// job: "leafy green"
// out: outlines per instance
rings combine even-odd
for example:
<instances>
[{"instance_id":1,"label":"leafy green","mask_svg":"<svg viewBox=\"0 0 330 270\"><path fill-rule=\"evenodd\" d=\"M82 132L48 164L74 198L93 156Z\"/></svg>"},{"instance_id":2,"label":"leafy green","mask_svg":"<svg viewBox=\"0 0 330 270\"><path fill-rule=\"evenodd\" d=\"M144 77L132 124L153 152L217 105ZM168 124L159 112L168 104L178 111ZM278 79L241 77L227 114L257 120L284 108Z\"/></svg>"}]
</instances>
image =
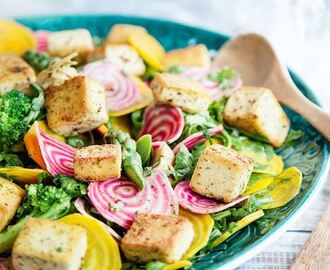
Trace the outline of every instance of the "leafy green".
<instances>
[{"instance_id":1,"label":"leafy green","mask_svg":"<svg viewBox=\"0 0 330 270\"><path fill-rule=\"evenodd\" d=\"M17 166L23 166L23 164L22 162L16 154L0 153L0 167Z\"/></svg>"},{"instance_id":2,"label":"leafy green","mask_svg":"<svg viewBox=\"0 0 330 270\"><path fill-rule=\"evenodd\" d=\"M39 72L47 68L49 65L52 59L51 58L48 54L40 52L35 51L33 50L29 50L22 55L22 58L38 72Z\"/></svg>"},{"instance_id":3,"label":"leafy green","mask_svg":"<svg viewBox=\"0 0 330 270\"><path fill-rule=\"evenodd\" d=\"M20 231L29 217L41 217L51 219L58 219L73 211L74 207L72 201L76 198L86 194L87 190L85 185L66 175L56 175L53 180L53 185L47 185L45 179L47 176L41 173L38 184L32 184L27 187L26 191L26 195L22 204L18 209L15 218L18 222L8 228L0 234L0 254L10 249Z\"/></svg>"},{"instance_id":4,"label":"leafy green","mask_svg":"<svg viewBox=\"0 0 330 270\"><path fill-rule=\"evenodd\" d=\"M236 84L236 82L240 77L239 73L236 71L232 69L226 67L221 70L217 72L211 73L208 76L209 79L219 84L220 88L224 90L227 89L233 88Z\"/></svg>"},{"instance_id":5,"label":"leafy green","mask_svg":"<svg viewBox=\"0 0 330 270\"><path fill-rule=\"evenodd\" d=\"M184 68L182 67L177 66L174 66L170 67L167 71L168 73L175 74L179 74L183 72L184 70Z\"/></svg>"},{"instance_id":6,"label":"leafy green","mask_svg":"<svg viewBox=\"0 0 330 270\"><path fill-rule=\"evenodd\" d=\"M167 264L163 262L159 261L152 261L148 262L145 266L145 270L160 270L164 268Z\"/></svg>"},{"instance_id":7,"label":"leafy green","mask_svg":"<svg viewBox=\"0 0 330 270\"><path fill-rule=\"evenodd\" d=\"M143 80L148 81L152 80L157 72L157 70L156 70L152 67L146 64L146 68L145 72L142 77Z\"/></svg>"},{"instance_id":8,"label":"leafy green","mask_svg":"<svg viewBox=\"0 0 330 270\"><path fill-rule=\"evenodd\" d=\"M186 147L185 145L182 145L179 152L176 156L174 165L173 170L173 175L175 179L174 184L174 185L181 181L185 179L189 179L191 176L196 166L199 157L202 152L206 147L203 143L193 149L191 153L189 151Z\"/></svg>"},{"instance_id":9,"label":"leafy green","mask_svg":"<svg viewBox=\"0 0 330 270\"><path fill-rule=\"evenodd\" d=\"M284 142L278 150L280 150L286 148L290 146L296 141L300 139L304 135L303 131L299 130L290 130Z\"/></svg>"},{"instance_id":10,"label":"leafy green","mask_svg":"<svg viewBox=\"0 0 330 270\"><path fill-rule=\"evenodd\" d=\"M22 141L23 137L32 123L43 116L44 96L42 89L38 85L34 84L31 87L31 92L36 93L36 97L31 98L25 95L21 92L14 89L0 96L0 152L10 152L10 148L14 145Z\"/></svg>"},{"instance_id":11,"label":"leafy green","mask_svg":"<svg viewBox=\"0 0 330 270\"><path fill-rule=\"evenodd\" d=\"M208 108L209 114L213 121L219 124L222 124L223 122L223 113L228 99L224 97L223 97L219 99L210 104Z\"/></svg>"},{"instance_id":12,"label":"leafy green","mask_svg":"<svg viewBox=\"0 0 330 270\"><path fill-rule=\"evenodd\" d=\"M88 145L88 141L87 141L86 137L81 134L77 135L68 136L66 139L67 144L68 144L73 147L78 148L80 148Z\"/></svg>"}]
</instances>

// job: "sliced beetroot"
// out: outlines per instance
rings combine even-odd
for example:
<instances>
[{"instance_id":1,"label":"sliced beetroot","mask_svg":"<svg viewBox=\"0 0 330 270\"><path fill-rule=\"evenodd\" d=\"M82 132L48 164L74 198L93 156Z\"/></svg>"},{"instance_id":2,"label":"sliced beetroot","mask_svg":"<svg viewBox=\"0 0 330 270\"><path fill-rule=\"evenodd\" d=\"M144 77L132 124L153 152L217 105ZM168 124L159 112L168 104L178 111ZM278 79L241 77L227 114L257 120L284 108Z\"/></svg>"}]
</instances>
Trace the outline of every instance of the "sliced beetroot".
<instances>
[{"instance_id":1,"label":"sliced beetroot","mask_svg":"<svg viewBox=\"0 0 330 270\"><path fill-rule=\"evenodd\" d=\"M43 159L46 165L47 170L53 175L60 174L70 175L70 176L74 175L73 164L73 160L75 149L69 145L59 141L50 136L40 128L36 121L35 125L36 135Z\"/></svg>"},{"instance_id":2,"label":"sliced beetroot","mask_svg":"<svg viewBox=\"0 0 330 270\"><path fill-rule=\"evenodd\" d=\"M127 229L130 227L137 213L174 214L178 212L178 201L166 175L161 170L156 169L146 179L146 185L144 190L140 190L135 184L126 178L112 179L105 181L91 183L88 188L88 196L93 205L102 216L111 221Z\"/></svg>"},{"instance_id":3,"label":"sliced beetroot","mask_svg":"<svg viewBox=\"0 0 330 270\"><path fill-rule=\"evenodd\" d=\"M205 138L205 133L201 131L194 134L193 134L185 139L174 147L173 151L175 154L179 152L182 145L184 145L186 146L188 150L190 150L195 147L207 140L206 136ZM208 129L208 132L210 136L214 136L214 135L223 131L223 126L221 125L218 126L213 128Z\"/></svg>"},{"instance_id":4,"label":"sliced beetroot","mask_svg":"<svg viewBox=\"0 0 330 270\"><path fill-rule=\"evenodd\" d=\"M123 110L128 107L137 102L140 96L140 92L135 82L131 77L127 76L114 64L108 60L101 60L86 65L83 69L83 74L88 76L92 78L97 81L104 86L106 90L106 94L107 106L108 110L112 112L118 112Z\"/></svg>"},{"instance_id":5,"label":"sliced beetroot","mask_svg":"<svg viewBox=\"0 0 330 270\"><path fill-rule=\"evenodd\" d=\"M47 52L48 50L48 40L49 32L44 30L38 30L40 31L35 31L34 33L36 40L36 50L40 52Z\"/></svg>"},{"instance_id":6,"label":"sliced beetroot","mask_svg":"<svg viewBox=\"0 0 330 270\"><path fill-rule=\"evenodd\" d=\"M144 116L144 125L141 130L140 135L148 134L152 135L153 142L160 142L165 141L171 143L178 139L182 133L184 126L184 117L181 109L180 108L165 104L157 104L149 106L145 111Z\"/></svg>"},{"instance_id":7,"label":"sliced beetroot","mask_svg":"<svg viewBox=\"0 0 330 270\"><path fill-rule=\"evenodd\" d=\"M77 198L74 202L74 204L78 212L83 215L87 217L94 218L94 217L87 213L86 201L82 198ZM103 222L99 220L97 220L115 239L120 240L121 240L121 236L115 232L112 228Z\"/></svg>"},{"instance_id":8,"label":"sliced beetroot","mask_svg":"<svg viewBox=\"0 0 330 270\"><path fill-rule=\"evenodd\" d=\"M229 208L247 199L249 196L241 197L236 199L230 203L224 203L214 199L206 197L195 192L191 189L189 185L189 181L182 181L176 185L174 190L178 198L180 206L194 213L201 214L208 214L213 213L220 212Z\"/></svg>"}]
</instances>

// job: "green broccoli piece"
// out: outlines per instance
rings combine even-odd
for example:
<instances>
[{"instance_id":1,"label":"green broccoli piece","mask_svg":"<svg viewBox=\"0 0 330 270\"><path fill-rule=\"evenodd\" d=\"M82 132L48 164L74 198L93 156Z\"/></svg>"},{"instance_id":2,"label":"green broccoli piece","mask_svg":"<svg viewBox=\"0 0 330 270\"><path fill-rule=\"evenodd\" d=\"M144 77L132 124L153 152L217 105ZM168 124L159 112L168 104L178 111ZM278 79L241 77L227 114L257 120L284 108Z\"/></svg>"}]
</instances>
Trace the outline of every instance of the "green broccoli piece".
<instances>
[{"instance_id":1,"label":"green broccoli piece","mask_svg":"<svg viewBox=\"0 0 330 270\"><path fill-rule=\"evenodd\" d=\"M10 148L14 145L22 141L23 137L32 123L36 120L41 116L43 112L44 100L44 95L43 91L40 86L36 84L32 84L31 89L32 93L36 96L32 97L28 97L21 92L15 89L0 96L0 152L9 152Z\"/></svg>"},{"instance_id":2,"label":"green broccoli piece","mask_svg":"<svg viewBox=\"0 0 330 270\"><path fill-rule=\"evenodd\" d=\"M86 194L87 190L86 185L78 182L74 179L65 175L56 175L52 182L55 185L44 185L45 179L43 181L41 177L46 178L42 174L38 184L31 184L26 190L26 195L22 205L18 208L15 219L19 221L8 228L0 234L0 254L9 250L29 217L54 219L58 219L72 212L74 208L72 202L76 198Z\"/></svg>"},{"instance_id":3,"label":"green broccoli piece","mask_svg":"<svg viewBox=\"0 0 330 270\"><path fill-rule=\"evenodd\" d=\"M52 59L51 58L48 54L44 53L41 53L33 50L29 50L22 55L22 58L38 72L39 72L47 68L49 65Z\"/></svg>"}]
</instances>

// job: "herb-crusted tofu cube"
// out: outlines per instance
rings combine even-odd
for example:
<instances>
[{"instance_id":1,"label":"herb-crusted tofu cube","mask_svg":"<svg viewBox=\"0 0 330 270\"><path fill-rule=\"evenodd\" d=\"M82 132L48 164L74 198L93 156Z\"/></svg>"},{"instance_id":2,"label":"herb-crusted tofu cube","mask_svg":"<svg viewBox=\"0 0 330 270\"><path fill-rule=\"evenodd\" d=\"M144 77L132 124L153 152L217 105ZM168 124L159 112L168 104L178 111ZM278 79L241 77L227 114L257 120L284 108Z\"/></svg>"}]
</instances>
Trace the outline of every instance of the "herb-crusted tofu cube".
<instances>
[{"instance_id":1,"label":"herb-crusted tofu cube","mask_svg":"<svg viewBox=\"0 0 330 270\"><path fill-rule=\"evenodd\" d=\"M7 226L15 214L17 209L25 195L25 191L17 185L11 181L7 179L0 177L0 232Z\"/></svg>"},{"instance_id":2,"label":"herb-crusted tofu cube","mask_svg":"<svg viewBox=\"0 0 330 270\"><path fill-rule=\"evenodd\" d=\"M65 30L61 31L53 32L49 34L47 42L48 46L48 51L51 56L65 57L71 53L77 51L79 55L79 60L84 60L88 53L94 49L92 38L90 32L86 29L77 29L73 30Z\"/></svg>"},{"instance_id":3,"label":"herb-crusted tofu cube","mask_svg":"<svg viewBox=\"0 0 330 270\"><path fill-rule=\"evenodd\" d=\"M165 64L167 69L174 66L195 67L200 67L209 68L211 64L210 57L207 47L203 44L197 44L199 45L190 46L185 48L173 50L168 52L166 55L165 60Z\"/></svg>"},{"instance_id":4,"label":"herb-crusted tofu cube","mask_svg":"<svg viewBox=\"0 0 330 270\"><path fill-rule=\"evenodd\" d=\"M114 44L106 44L98 48L91 53L88 58L89 62L98 60L105 59L111 60L111 62L118 66L125 74L131 75L135 75L139 76L144 74L145 70L145 66L142 59L134 48L128 45L122 44L124 45Z\"/></svg>"},{"instance_id":5,"label":"herb-crusted tofu cube","mask_svg":"<svg viewBox=\"0 0 330 270\"><path fill-rule=\"evenodd\" d=\"M127 44L130 36L134 34L142 33L146 33L146 29L140 26L127 24L115 24L111 29L105 41L106 44Z\"/></svg>"},{"instance_id":6,"label":"herb-crusted tofu cube","mask_svg":"<svg viewBox=\"0 0 330 270\"><path fill-rule=\"evenodd\" d=\"M183 77L177 75L165 73L157 73L154 78L152 82L152 87L155 98L155 100L161 103L167 103L171 105L179 107L183 110L189 113L197 113L203 111L207 109L211 101L206 89L199 83Z\"/></svg>"},{"instance_id":7,"label":"herb-crusted tofu cube","mask_svg":"<svg viewBox=\"0 0 330 270\"><path fill-rule=\"evenodd\" d=\"M113 178L119 178L121 174L121 146L113 144L105 144L103 145L93 145L89 146L76 150L73 160L75 177L80 180L85 181L98 181L107 180Z\"/></svg>"},{"instance_id":8,"label":"herb-crusted tofu cube","mask_svg":"<svg viewBox=\"0 0 330 270\"><path fill-rule=\"evenodd\" d=\"M194 237L194 233L192 225L187 218L179 216L173 215L138 214L131 227L121 241L121 247L125 255L129 260L141 262L146 262L152 260L160 260L168 263L172 263L181 259L181 258L189 247Z\"/></svg>"},{"instance_id":9,"label":"herb-crusted tofu cube","mask_svg":"<svg viewBox=\"0 0 330 270\"><path fill-rule=\"evenodd\" d=\"M10 91L10 90L15 89L19 90L26 94L30 94L29 86L32 82L33 84L36 80L36 76L33 68L28 65L23 59L18 56L11 54L0 53L0 94L3 94Z\"/></svg>"},{"instance_id":10,"label":"herb-crusted tofu cube","mask_svg":"<svg viewBox=\"0 0 330 270\"><path fill-rule=\"evenodd\" d=\"M81 269L82 262L87 248L87 234L85 229L79 226L65 224L59 221L52 221L47 219L35 218L29 218L15 242L14 242L12 254L12 263L15 270L34 270L38 269L49 270L77 270Z\"/></svg>"},{"instance_id":11,"label":"herb-crusted tofu cube","mask_svg":"<svg viewBox=\"0 0 330 270\"><path fill-rule=\"evenodd\" d=\"M67 136L85 132L100 126L108 121L108 116L106 108L105 93L105 89L99 83L88 77L82 76L78 76L66 81L62 85L49 87L46 92L46 99L45 103L47 110L47 121L50 128L60 135Z\"/></svg>"},{"instance_id":12,"label":"herb-crusted tofu cube","mask_svg":"<svg viewBox=\"0 0 330 270\"><path fill-rule=\"evenodd\" d=\"M278 147L284 142L289 130L290 125L290 121L271 91L265 88L251 87L242 87L233 93L230 97L226 105L224 112L224 120L230 125L246 131L253 134L261 135L267 139L273 146Z\"/></svg>"},{"instance_id":13,"label":"herb-crusted tofu cube","mask_svg":"<svg viewBox=\"0 0 330 270\"><path fill-rule=\"evenodd\" d=\"M253 160L250 158L231 149L218 144L213 144L204 150L198 160L197 164L190 182L190 187L196 192L202 195L224 201L228 204L230 202L243 193L245 189L253 169Z\"/></svg>"}]
</instances>

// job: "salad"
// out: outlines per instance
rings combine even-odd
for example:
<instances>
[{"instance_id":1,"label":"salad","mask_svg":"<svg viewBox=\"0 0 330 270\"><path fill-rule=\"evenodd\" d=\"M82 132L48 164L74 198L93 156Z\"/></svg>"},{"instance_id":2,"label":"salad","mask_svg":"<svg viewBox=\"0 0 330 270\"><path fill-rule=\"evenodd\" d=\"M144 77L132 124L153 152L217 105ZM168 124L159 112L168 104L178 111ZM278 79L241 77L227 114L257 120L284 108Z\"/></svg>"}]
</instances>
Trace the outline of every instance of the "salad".
<instances>
[{"instance_id":1,"label":"salad","mask_svg":"<svg viewBox=\"0 0 330 270\"><path fill-rule=\"evenodd\" d=\"M290 130L289 118L269 89L245 85L239 73L229 67L219 69L212 64L213 55L203 43L168 51L142 26L119 24L112 26L106 38L95 37L86 29L75 29L52 32L46 31L33 31L13 21L0 20L0 202L0 269L30 270L129 269L170 270L188 268L215 247L220 245L237 232L252 223L256 223L261 233L267 233L269 227L265 218L268 212L287 204L299 193L303 174L295 167L285 168L279 151L304 135L298 130Z\"/></svg>"}]
</instances>

